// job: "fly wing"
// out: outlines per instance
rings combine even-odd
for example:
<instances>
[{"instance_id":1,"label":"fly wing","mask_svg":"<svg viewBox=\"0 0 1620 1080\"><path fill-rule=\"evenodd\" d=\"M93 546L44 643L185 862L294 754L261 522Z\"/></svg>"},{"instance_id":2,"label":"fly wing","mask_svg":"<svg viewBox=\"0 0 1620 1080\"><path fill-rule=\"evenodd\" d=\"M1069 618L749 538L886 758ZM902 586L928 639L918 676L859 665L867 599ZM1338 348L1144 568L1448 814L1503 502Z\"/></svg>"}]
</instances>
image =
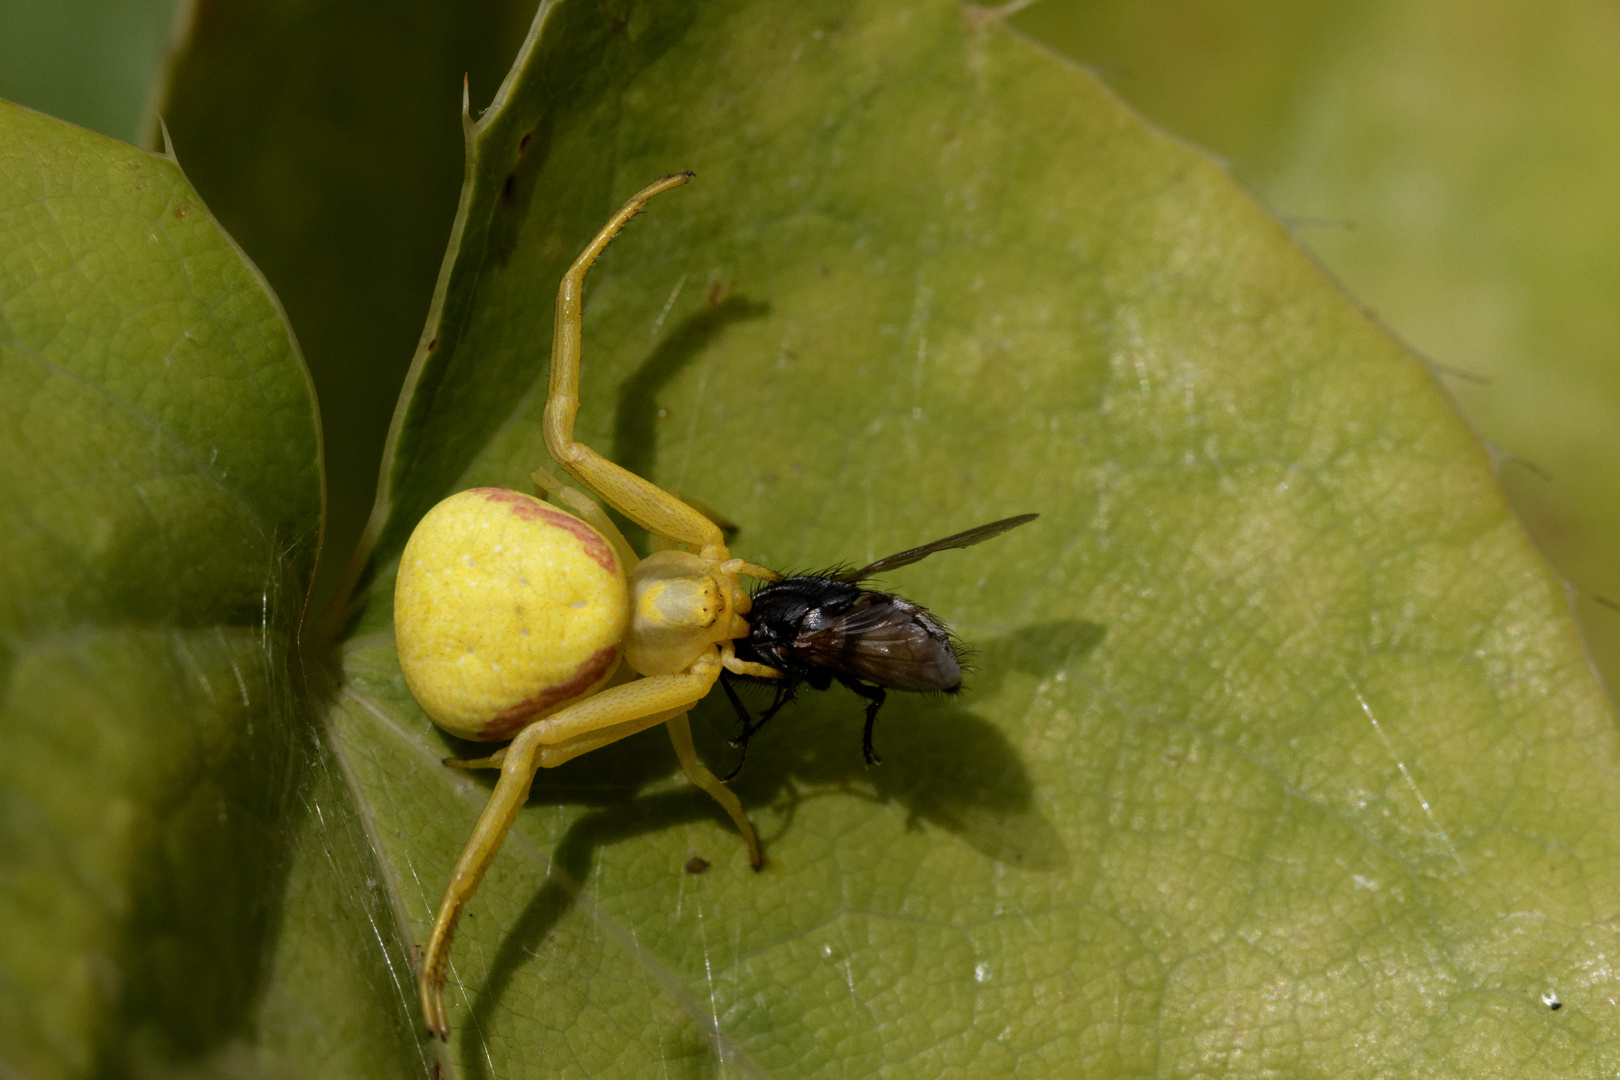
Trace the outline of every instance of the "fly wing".
<instances>
[{"instance_id":1,"label":"fly wing","mask_svg":"<svg viewBox=\"0 0 1620 1080\"><path fill-rule=\"evenodd\" d=\"M936 552L973 546L1036 519L1040 515L1031 513L1003 519L955 534L915 548L885 557L860 569L832 575L835 579L853 583L868 579L888 571L913 564Z\"/></svg>"},{"instance_id":2,"label":"fly wing","mask_svg":"<svg viewBox=\"0 0 1620 1080\"><path fill-rule=\"evenodd\" d=\"M796 657L813 665L891 689L921 692L954 691L961 686L961 665L946 628L924 608L900 597L866 591L850 608L832 615L815 609L801 622L792 650Z\"/></svg>"}]
</instances>

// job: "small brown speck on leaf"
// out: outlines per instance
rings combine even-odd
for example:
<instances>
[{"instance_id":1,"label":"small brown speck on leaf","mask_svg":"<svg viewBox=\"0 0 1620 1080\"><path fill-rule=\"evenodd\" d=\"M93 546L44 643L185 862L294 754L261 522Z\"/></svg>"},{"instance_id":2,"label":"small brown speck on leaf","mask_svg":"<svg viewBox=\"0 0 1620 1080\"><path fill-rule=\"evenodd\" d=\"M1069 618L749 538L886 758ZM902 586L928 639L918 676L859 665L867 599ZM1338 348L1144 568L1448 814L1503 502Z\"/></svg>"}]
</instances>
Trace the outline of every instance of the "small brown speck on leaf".
<instances>
[{"instance_id":1,"label":"small brown speck on leaf","mask_svg":"<svg viewBox=\"0 0 1620 1080\"><path fill-rule=\"evenodd\" d=\"M710 867L712 863L700 856L694 856L685 864L684 869L687 874L697 875L706 872Z\"/></svg>"}]
</instances>

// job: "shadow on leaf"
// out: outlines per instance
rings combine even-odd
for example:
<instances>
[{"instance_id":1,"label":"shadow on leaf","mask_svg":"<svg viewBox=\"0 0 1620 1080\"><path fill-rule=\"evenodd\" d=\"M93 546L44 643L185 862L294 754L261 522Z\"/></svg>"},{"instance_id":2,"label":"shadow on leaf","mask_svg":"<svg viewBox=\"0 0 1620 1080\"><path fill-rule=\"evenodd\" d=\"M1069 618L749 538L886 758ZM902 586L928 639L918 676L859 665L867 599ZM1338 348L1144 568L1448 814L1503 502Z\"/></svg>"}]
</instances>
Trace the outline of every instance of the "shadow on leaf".
<instances>
[{"instance_id":1,"label":"shadow on leaf","mask_svg":"<svg viewBox=\"0 0 1620 1080\"><path fill-rule=\"evenodd\" d=\"M779 834L792 829L796 807L813 798L840 796L905 806L908 828L941 828L995 862L1031 872L1056 872L1068 867L1068 854L1055 827L1036 808L1030 774L1001 730L955 699L892 693L879 718L876 742L886 764L867 769L859 751L863 703L837 687L825 693L807 692L776 719L755 743L746 768L732 785L751 812L770 805L786 813ZM549 933L576 902L599 849L681 824L710 818L731 830L729 819L707 795L691 787L640 795L646 785L667 780L678 770L667 740L646 735L609 746L538 777L530 804L584 805L596 808L574 822L557 846L547 881L503 940L485 981L475 992L469 1030L488 1026L515 972L533 961ZM981 643L973 656L972 691L989 694L1017 675L1052 678L1080 661L1101 642L1106 628L1076 619L1034 625ZM721 774L728 770L737 753L722 736L737 723L722 695L715 693L693 710L693 728L701 756ZM471 1039L463 1055L469 1076L486 1076L483 1056Z\"/></svg>"},{"instance_id":2,"label":"shadow on leaf","mask_svg":"<svg viewBox=\"0 0 1620 1080\"><path fill-rule=\"evenodd\" d=\"M612 459L632 472L645 477L655 476L660 409L658 393L733 323L760 318L770 313L770 305L738 294L719 299L681 321L626 380L619 393L614 423ZM617 520L632 544L645 551L646 531L615 514Z\"/></svg>"}]
</instances>

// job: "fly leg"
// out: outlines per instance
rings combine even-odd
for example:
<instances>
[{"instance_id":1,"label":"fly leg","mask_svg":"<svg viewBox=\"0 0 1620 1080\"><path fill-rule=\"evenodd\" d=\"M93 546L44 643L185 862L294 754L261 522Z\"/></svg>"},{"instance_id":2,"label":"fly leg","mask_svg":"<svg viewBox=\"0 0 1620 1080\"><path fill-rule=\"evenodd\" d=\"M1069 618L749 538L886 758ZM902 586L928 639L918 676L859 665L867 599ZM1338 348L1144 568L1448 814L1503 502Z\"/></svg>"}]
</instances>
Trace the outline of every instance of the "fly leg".
<instances>
[{"instance_id":1,"label":"fly leg","mask_svg":"<svg viewBox=\"0 0 1620 1080\"><path fill-rule=\"evenodd\" d=\"M868 766L882 765L882 760L873 749L873 730L877 714L886 699L886 691L880 686L863 684L854 679L840 674L837 681L867 701L862 746L865 761Z\"/></svg>"},{"instance_id":2,"label":"fly leg","mask_svg":"<svg viewBox=\"0 0 1620 1080\"><path fill-rule=\"evenodd\" d=\"M782 708L794 699L794 685L785 683L776 687L776 695L771 705L761 714L750 735L756 732Z\"/></svg>"},{"instance_id":3,"label":"fly leg","mask_svg":"<svg viewBox=\"0 0 1620 1080\"><path fill-rule=\"evenodd\" d=\"M738 774L746 761L748 744L752 737L784 706L794 698L794 684L786 682L774 683L775 697L771 705L755 721L737 696L726 673L723 673L719 682L743 724L743 731L739 738L731 741L733 745L743 752L737 766L721 780L728 782Z\"/></svg>"},{"instance_id":4,"label":"fly leg","mask_svg":"<svg viewBox=\"0 0 1620 1080\"><path fill-rule=\"evenodd\" d=\"M755 727L751 715L745 705L741 702L732 686L729 672L723 671L719 680L721 687L737 714L743 725L742 735L737 739L732 741L732 745L741 749L742 753L738 763L726 776L720 778L722 782L728 782L738 774L746 761L747 743Z\"/></svg>"}]
</instances>

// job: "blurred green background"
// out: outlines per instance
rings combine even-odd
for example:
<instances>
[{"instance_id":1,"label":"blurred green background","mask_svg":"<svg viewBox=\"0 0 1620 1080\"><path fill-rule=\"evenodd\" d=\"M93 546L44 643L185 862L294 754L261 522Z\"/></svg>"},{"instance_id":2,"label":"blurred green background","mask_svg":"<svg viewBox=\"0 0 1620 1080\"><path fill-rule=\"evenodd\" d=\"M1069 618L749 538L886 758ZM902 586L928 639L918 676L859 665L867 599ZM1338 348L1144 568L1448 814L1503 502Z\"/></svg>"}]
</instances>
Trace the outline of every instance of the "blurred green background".
<instances>
[{"instance_id":1,"label":"blurred green background","mask_svg":"<svg viewBox=\"0 0 1620 1080\"><path fill-rule=\"evenodd\" d=\"M1354 5L1317 0L1040 0L1013 14L1012 25L1087 65L1155 123L1225 158L1234 174L1357 299L1434 366L1435 375L1497 454L1497 475L1537 543L1566 578L1591 653L1611 689L1620 677L1620 613L1606 604L1620 599L1620 457L1614 450L1620 421L1620 153L1620 6L1595 0L1365 0Z\"/></svg>"},{"instance_id":2,"label":"blurred green background","mask_svg":"<svg viewBox=\"0 0 1620 1080\"><path fill-rule=\"evenodd\" d=\"M1535 539L1565 576L1596 663L1612 687L1620 671L1620 559L1620 457L1612 449L1620 421L1620 208L1612 193L1620 188L1620 7L1597 0L1375 0L1351 5L1313 0L1040 0L1003 8L1014 27L1089 68L1156 124L1214 153L1361 302L1434 365L1435 374L1498 455L1498 474ZM447 235L462 162L455 96L460 71L472 72L474 108L489 98L534 6L485 0L443 15L446 36L474 22L484 31L436 60L444 69L412 83L445 99L431 128L387 128L423 110L384 78L367 89L310 83L320 48L298 33L303 18L369 33L388 22L384 4L350 3L234 5L264 12L259 46L287 49L289 85L266 90L263 116L168 116L184 167L228 229L237 206L255 198L306 199L307 237L234 232L286 303L322 396L332 511L322 577L328 588L362 527L396 390L423 321L443 245L400 240ZM0 7L0 96L130 141L145 141L179 8L172 0L16 0ZM366 131L415 181L398 189L367 188L375 167L299 182L299 147L277 133L320 111L315 137L340 144ZM231 175L221 154L188 156L189 132L236 130L281 172ZM354 234L342 265L310 266L303 245L340 226ZM229 73L180 71L176 79L227 78ZM368 220L351 221L355 206L370 208Z\"/></svg>"},{"instance_id":3,"label":"blurred green background","mask_svg":"<svg viewBox=\"0 0 1620 1080\"><path fill-rule=\"evenodd\" d=\"M173 0L12 0L0 5L0 97L130 142L139 142L148 101L168 51L179 5Z\"/></svg>"}]
</instances>

